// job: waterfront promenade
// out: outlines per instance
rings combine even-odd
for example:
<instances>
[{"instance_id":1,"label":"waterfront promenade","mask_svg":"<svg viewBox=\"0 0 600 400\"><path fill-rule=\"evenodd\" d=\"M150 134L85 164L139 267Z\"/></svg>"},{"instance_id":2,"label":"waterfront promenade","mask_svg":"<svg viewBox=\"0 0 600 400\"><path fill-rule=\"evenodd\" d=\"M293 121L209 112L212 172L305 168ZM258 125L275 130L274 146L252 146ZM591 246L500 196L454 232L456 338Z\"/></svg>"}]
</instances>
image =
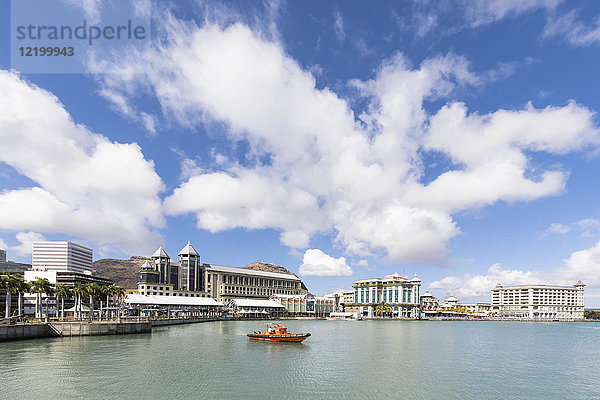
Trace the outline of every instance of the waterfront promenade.
<instances>
[{"instance_id":1,"label":"waterfront promenade","mask_svg":"<svg viewBox=\"0 0 600 400\"><path fill-rule=\"evenodd\" d=\"M88 320L76 321L22 322L11 324L4 324L0 325L0 342L7 341L46 338L53 337L86 336L115 335L146 333L150 333L153 327L188 324L218 321L224 318L181 318L161 319L135 318L123 318L119 321L86 321Z\"/></svg>"}]
</instances>

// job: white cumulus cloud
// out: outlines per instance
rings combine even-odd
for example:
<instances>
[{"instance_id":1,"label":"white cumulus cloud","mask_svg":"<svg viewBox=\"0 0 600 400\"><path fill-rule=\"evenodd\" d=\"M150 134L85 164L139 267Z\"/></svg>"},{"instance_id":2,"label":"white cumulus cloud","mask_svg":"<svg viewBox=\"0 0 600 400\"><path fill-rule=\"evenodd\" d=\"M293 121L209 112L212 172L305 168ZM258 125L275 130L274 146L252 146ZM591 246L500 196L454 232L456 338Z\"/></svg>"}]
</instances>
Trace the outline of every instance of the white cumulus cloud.
<instances>
[{"instance_id":1,"label":"white cumulus cloud","mask_svg":"<svg viewBox=\"0 0 600 400\"><path fill-rule=\"evenodd\" d=\"M236 228L280 230L282 244L297 248L309 248L312 235L331 232L337 243L343 245L347 254L361 258L383 251L392 262L437 263L444 261L450 239L461 232L453 217L456 212L499 202L527 201L561 193L569 173L560 169L532 170L529 154L543 152L557 157L597 146L599 136L592 111L576 102L538 109L529 104L518 110L499 110L486 114L471 113L462 102L448 102L436 111L426 111L425 102L448 99L458 86L482 86L486 78L473 73L466 58L451 54L428 59L414 67L401 53L384 61L371 80L351 80L350 85L369 105L356 116L351 104L328 88L316 88L314 75L287 54L281 44L239 22L223 26L209 21L200 26L165 15L160 26L165 39L160 44L143 52L122 55L111 65L97 65L92 68L128 71L118 75L99 75L107 100L126 98L128 104L139 95L150 93L159 101L165 117L187 127L214 121L225 127L223 133L231 142L248 142L247 164L222 162L217 170L204 170L186 178L163 202L167 215L195 214L198 227L213 232ZM426 183L421 181L425 174L422 152L441 153L453 162L445 172ZM127 112L140 114L145 111L132 108Z\"/></svg>"},{"instance_id":2,"label":"white cumulus cloud","mask_svg":"<svg viewBox=\"0 0 600 400\"><path fill-rule=\"evenodd\" d=\"M503 269L500 264L492 264L485 275L479 274L480 275L465 274L459 277L451 276L435 281L428 285L429 288L438 289L446 289L447 292L455 295L458 299L485 296L490 296L490 290L499 283L505 286L524 284L543 284L548 282L538 272L526 271L515 269Z\"/></svg>"},{"instance_id":3,"label":"white cumulus cloud","mask_svg":"<svg viewBox=\"0 0 600 400\"><path fill-rule=\"evenodd\" d=\"M473 275L468 273L461 276L450 276L433 282L427 287L435 289L445 289L448 293L452 293L459 298L485 297L490 295L490 290L500 282L503 286L533 284L572 285L580 280L591 289L600 289L600 242L599 242L590 248L576 251L563 261L563 265L547 271L529 271L525 269L505 269L499 264L494 264L488 269L486 274Z\"/></svg>"},{"instance_id":4,"label":"white cumulus cloud","mask_svg":"<svg viewBox=\"0 0 600 400\"><path fill-rule=\"evenodd\" d=\"M303 257L303 263L299 269L299 274L305 276L353 276L353 271L350 266L348 266L344 257L336 258L330 256L324 253L319 249L307 249Z\"/></svg>"},{"instance_id":5,"label":"white cumulus cloud","mask_svg":"<svg viewBox=\"0 0 600 400\"><path fill-rule=\"evenodd\" d=\"M35 183L33 187L0 191L0 229L19 232L58 233L81 238L127 252L150 251L160 239L155 229L165 226L159 194L165 187L156 173L152 162L145 159L139 145L113 142L101 135L92 132L85 126L75 123L58 99L49 92L27 82L16 73L0 70L0 140L2 147L0 162L6 163ZM19 233L16 240L26 237Z\"/></svg>"},{"instance_id":6,"label":"white cumulus cloud","mask_svg":"<svg viewBox=\"0 0 600 400\"><path fill-rule=\"evenodd\" d=\"M17 256L26 256L32 254L32 245L34 241L45 241L46 239L42 234L35 232L20 232L15 235L15 238L21 243L18 245L9 249L15 252Z\"/></svg>"}]
</instances>

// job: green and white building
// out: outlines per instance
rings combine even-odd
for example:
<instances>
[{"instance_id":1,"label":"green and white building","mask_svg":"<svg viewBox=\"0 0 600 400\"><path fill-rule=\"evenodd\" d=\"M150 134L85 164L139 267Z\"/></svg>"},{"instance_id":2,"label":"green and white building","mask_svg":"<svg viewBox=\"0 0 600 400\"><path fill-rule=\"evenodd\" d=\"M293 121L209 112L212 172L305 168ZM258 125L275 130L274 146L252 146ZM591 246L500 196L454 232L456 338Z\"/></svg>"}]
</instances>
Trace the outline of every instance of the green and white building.
<instances>
[{"instance_id":1,"label":"green and white building","mask_svg":"<svg viewBox=\"0 0 600 400\"><path fill-rule=\"evenodd\" d=\"M370 318L377 317L375 310L378 304L383 302L388 304L392 308L392 313L387 315L388 317L397 318L417 319L420 315L420 291L421 281L416 274L410 280L406 277L395 273L381 278L375 278L359 280L353 283L354 295L354 303L350 305L346 305L346 311L353 312L357 312L365 317Z\"/></svg>"}]
</instances>

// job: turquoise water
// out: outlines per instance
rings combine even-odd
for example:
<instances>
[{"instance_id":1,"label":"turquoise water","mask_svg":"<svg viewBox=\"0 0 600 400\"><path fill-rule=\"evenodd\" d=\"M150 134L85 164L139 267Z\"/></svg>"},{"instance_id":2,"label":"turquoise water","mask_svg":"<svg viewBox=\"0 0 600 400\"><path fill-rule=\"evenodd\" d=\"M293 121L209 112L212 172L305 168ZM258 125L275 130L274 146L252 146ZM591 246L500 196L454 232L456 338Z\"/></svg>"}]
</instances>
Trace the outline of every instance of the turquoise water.
<instances>
[{"instance_id":1,"label":"turquoise water","mask_svg":"<svg viewBox=\"0 0 600 400\"><path fill-rule=\"evenodd\" d=\"M457 322L417 321L306 321L285 321L291 331L309 331L313 335L302 344L253 342L247 339L245 333L264 328L254 321L228 321L159 328L150 334L34 340L0 344L0 398L17 399L248 399L591 399L600 399L600 324L588 323Z\"/></svg>"}]
</instances>

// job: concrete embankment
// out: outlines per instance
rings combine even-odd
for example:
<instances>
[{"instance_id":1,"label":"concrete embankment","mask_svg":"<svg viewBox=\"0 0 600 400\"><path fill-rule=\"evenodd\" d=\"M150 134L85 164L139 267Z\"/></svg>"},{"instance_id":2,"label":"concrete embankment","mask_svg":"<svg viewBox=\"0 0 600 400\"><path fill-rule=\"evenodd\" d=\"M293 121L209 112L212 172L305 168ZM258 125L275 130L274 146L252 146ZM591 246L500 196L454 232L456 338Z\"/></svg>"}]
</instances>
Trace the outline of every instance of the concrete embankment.
<instances>
[{"instance_id":1,"label":"concrete embankment","mask_svg":"<svg viewBox=\"0 0 600 400\"><path fill-rule=\"evenodd\" d=\"M41 323L28 324L0 325L0 342L6 341L30 339L50 337L53 336L57 336L54 332L53 333L48 325L49 324Z\"/></svg>"},{"instance_id":2,"label":"concrete embankment","mask_svg":"<svg viewBox=\"0 0 600 400\"><path fill-rule=\"evenodd\" d=\"M81 322L55 322L49 323L50 329L52 329L56 336L85 336L108 335L146 333L150 333L152 328L151 322L127 322L123 323L111 322L95 322L93 323L86 321Z\"/></svg>"},{"instance_id":3,"label":"concrete embankment","mask_svg":"<svg viewBox=\"0 0 600 400\"><path fill-rule=\"evenodd\" d=\"M153 327L169 326L174 325L208 322L223 320L225 318L189 318L183 319L142 320L124 321L120 322L112 321L78 321L58 322L54 321L49 323L20 323L12 325L0 325L0 342L18 340L53 337L111 335L145 333L151 333Z\"/></svg>"}]
</instances>

